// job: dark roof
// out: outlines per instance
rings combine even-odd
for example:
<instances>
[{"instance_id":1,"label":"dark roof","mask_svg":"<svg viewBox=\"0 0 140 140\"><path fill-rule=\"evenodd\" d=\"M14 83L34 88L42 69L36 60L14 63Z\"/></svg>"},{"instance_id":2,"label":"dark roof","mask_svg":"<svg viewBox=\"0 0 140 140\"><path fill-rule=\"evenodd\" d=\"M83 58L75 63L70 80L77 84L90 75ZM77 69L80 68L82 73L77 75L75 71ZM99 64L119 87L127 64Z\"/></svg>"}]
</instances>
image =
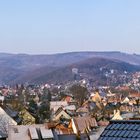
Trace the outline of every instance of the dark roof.
<instances>
[{"instance_id":1,"label":"dark roof","mask_svg":"<svg viewBox=\"0 0 140 140\"><path fill-rule=\"evenodd\" d=\"M11 117L13 118L17 116L18 114L18 112L13 110L7 106L2 106L2 107L7 114Z\"/></svg>"},{"instance_id":2,"label":"dark roof","mask_svg":"<svg viewBox=\"0 0 140 140\"><path fill-rule=\"evenodd\" d=\"M1 106L5 112L19 124L20 124L22 120L19 116L17 111L14 110L7 106Z\"/></svg>"},{"instance_id":3,"label":"dark roof","mask_svg":"<svg viewBox=\"0 0 140 140\"><path fill-rule=\"evenodd\" d=\"M100 140L140 140L140 121L138 120L130 120L126 121L110 121L110 123L105 129L101 135L99 139Z\"/></svg>"},{"instance_id":4,"label":"dark roof","mask_svg":"<svg viewBox=\"0 0 140 140\"><path fill-rule=\"evenodd\" d=\"M58 135L59 140L77 140L77 136L74 134L64 134L66 135L62 134L64 135Z\"/></svg>"},{"instance_id":5,"label":"dark roof","mask_svg":"<svg viewBox=\"0 0 140 140\"><path fill-rule=\"evenodd\" d=\"M1 131L0 132L0 140L3 138L3 139L6 138L7 138L7 134L6 134Z\"/></svg>"},{"instance_id":6,"label":"dark roof","mask_svg":"<svg viewBox=\"0 0 140 140\"><path fill-rule=\"evenodd\" d=\"M77 136L74 134L58 134L56 133L58 132L54 131L53 130L54 140L77 140Z\"/></svg>"},{"instance_id":7,"label":"dark roof","mask_svg":"<svg viewBox=\"0 0 140 140\"><path fill-rule=\"evenodd\" d=\"M100 96L105 97L108 95L104 92L100 91L99 94Z\"/></svg>"}]
</instances>

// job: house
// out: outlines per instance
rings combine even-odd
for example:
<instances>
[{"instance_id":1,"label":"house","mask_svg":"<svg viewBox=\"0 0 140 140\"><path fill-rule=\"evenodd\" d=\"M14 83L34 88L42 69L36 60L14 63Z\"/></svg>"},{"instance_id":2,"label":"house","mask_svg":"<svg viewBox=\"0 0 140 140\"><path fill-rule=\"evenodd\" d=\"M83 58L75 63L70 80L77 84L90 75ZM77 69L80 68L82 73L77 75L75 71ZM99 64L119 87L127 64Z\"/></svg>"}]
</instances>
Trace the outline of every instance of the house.
<instances>
[{"instance_id":1,"label":"house","mask_svg":"<svg viewBox=\"0 0 140 140\"><path fill-rule=\"evenodd\" d=\"M113 120L123 120L122 116L120 114L120 110L114 110L114 115L112 119Z\"/></svg>"},{"instance_id":2,"label":"house","mask_svg":"<svg viewBox=\"0 0 140 140\"><path fill-rule=\"evenodd\" d=\"M68 106L68 103L65 101L51 101L50 104L50 110L54 111L54 112L58 110L58 108Z\"/></svg>"},{"instance_id":3,"label":"house","mask_svg":"<svg viewBox=\"0 0 140 140\"><path fill-rule=\"evenodd\" d=\"M96 114L96 112L103 109L103 104L100 102L89 102L88 106L89 104L89 111L93 111L92 112L94 111Z\"/></svg>"},{"instance_id":4,"label":"house","mask_svg":"<svg viewBox=\"0 0 140 140\"><path fill-rule=\"evenodd\" d=\"M83 117L76 117L72 118L70 123L69 127L72 127L74 133L78 135L81 134L85 133L85 131L91 131L92 128L96 128L98 126L95 118L94 118L90 116L87 116Z\"/></svg>"},{"instance_id":5,"label":"house","mask_svg":"<svg viewBox=\"0 0 140 140\"><path fill-rule=\"evenodd\" d=\"M127 97L121 102L127 104L130 102L130 101L128 97Z\"/></svg>"},{"instance_id":6,"label":"house","mask_svg":"<svg viewBox=\"0 0 140 140\"><path fill-rule=\"evenodd\" d=\"M129 120L133 118L136 119L137 115L136 113L132 112L121 112L121 116L123 119L124 120ZM140 118L139 114L138 117L139 118Z\"/></svg>"},{"instance_id":7,"label":"house","mask_svg":"<svg viewBox=\"0 0 140 140\"><path fill-rule=\"evenodd\" d=\"M55 113L53 119L53 121L57 121L61 119L62 118L69 119L67 120L71 119L71 117L61 106Z\"/></svg>"},{"instance_id":8,"label":"house","mask_svg":"<svg viewBox=\"0 0 140 140\"><path fill-rule=\"evenodd\" d=\"M58 135L65 135L74 134L72 128L68 126L70 125L67 125L70 123L65 121L64 122L58 121L60 122L56 122L52 121L53 122L49 122L44 125L47 125L47 128L50 129L55 130L55 133Z\"/></svg>"},{"instance_id":9,"label":"house","mask_svg":"<svg viewBox=\"0 0 140 140\"><path fill-rule=\"evenodd\" d=\"M117 95L119 96L115 95L113 96L108 96L107 98L107 102L110 103L121 103L122 102L121 97L122 96Z\"/></svg>"},{"instance_id":10,"label":"house","mask_svg":"<svg viewBox=\"0 0 140 140\"><path fill-rule=\"evenodd\" d=\"M20 117L22 118L22 125L28 125L35 124L35 119L26 109L22 109L20 113Z\"/></svg>"},{"instance_id":11,"label":"house","mask_svg":"<svg viewBox=\"0 0 140 140\"><path fill-rule=\"evenodd\" d=\"M79 108L76 110L76 113L80 116L87 116L85 115L89 114L89 110L88 107L84 106Z\"/></svg>"},{"instance_id":12,"label":"house","mask_svg":"<svg viewBox=\"0 0 140 140\"><path fill-rule=\"evenodd\" d=\"M10 125L17 125L17 122L12 119L0 106L0 134L1 138L5 137L3 138L7 137L8 127Z\"/></svg>"},{"instance_id":13,"label":"house","mask_svg":"<svg viewBox=\"0 0 140 140\"><path fill-rule=\"evenodd\" d=\"M101 102L101 98L102 99L98 91L96 91L95 94L91 94L91 98L93 102Z\"/></svg>"},{"instance_id":14,"label":"house","mask_svg":"<svg viewBox=\"0 0 140 140\"><path fill-rule=\"evenodd\" d=\"M122 105L121 103L120 110L122 112L134 112L135 108L136 107L127 103L123 103Z\"/></svg>"},{"instance_id":15,"label":"house","mask_svg":"<svg viewBox=\"0 0 140 140\"><path fill-rule=\"evenodd\" d=\"M61 134L59 133L55 130L53 130L49 129L47 125L45 124L36 124L32 125L24 125L12 126L14 125L9 126L8 133L8 140L77 140L77 136L75 134L71 133L63 134L63 133Z\"/></svg>"},{"instance_id":16,"label":"house","mask_svg":"<svg viewBox=\"0 0 140 140\"><path fill-rule=\"evenodd\" d=\"M130 120L126 121L123 120L119 121L110 121L109 125L107 126L103 132L98 140L139 140L140 138L140 121L138 120Z\"/></svg>"},{"instance_id":17,"label":"house","mask_svg":"<svg viewBox=\"0 0 140 140\"><path fill-rule=\"evenodd\" d=\"M8 133L8 140L37 140L41 139L48 140L54 140L54 136L51 129L48 129L45 125L41 124L39 125L28 125L12 126L13 125L9 126Z\"/></svg>"},{"instance_id":18,"label":"house","mask_svg":"<svg viewBox=\"0 0 140 140\"><path fill-rule=\"evenodd\" d=\"M121 104L119 103L109 103L104 107L103 111L104 113L104 117L108 118L106 119L111 119L114 114L114 110L118 110L120 108Z\"/></svg>"},{"instance_id":19,"label":"house","mask_svg":"<svg viewBox=\"0 0 140 140\"><path fill-rule=\"evenodd\" d=\"M4 105L1 106L4 111L12 118L18 123L16 124L20 124L22 120L19 116L19 112L14 110L8 106Z\"/></svg>"},{"instance_id":20,"label":"house","mask_svg":"<svg viewBox=\"0 0 140 140\"><path fill-rule=\"evenodd\" d=\"M56 125L55 128L55 133L56 131L58 135L63 135L74 134L71 128L67 128L69 127L67 126L63 123L64 124L60 123Z\"/></svg>"},{"instance_id":21,"label":"house","mask_svg":"<svg viewBox=\"0 0 140 140\"><path fill-rule=\"evenodd\" d=\"M42 137L44 140L53 140L54 138L54 137L53 133L51 129L46 129L45 127L41 127L40 130Z\"/></svg>"}]
</instances>

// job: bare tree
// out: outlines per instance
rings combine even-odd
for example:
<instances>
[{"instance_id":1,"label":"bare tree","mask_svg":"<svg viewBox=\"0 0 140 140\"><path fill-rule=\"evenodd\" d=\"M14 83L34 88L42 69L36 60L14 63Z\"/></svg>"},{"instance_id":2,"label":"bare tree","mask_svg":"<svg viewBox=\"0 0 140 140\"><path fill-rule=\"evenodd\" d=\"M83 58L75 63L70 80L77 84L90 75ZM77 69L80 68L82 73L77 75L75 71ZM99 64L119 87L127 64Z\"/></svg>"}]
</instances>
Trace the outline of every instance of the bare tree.
<instances>
[{"instance_id":1,"label":"bare tree","mask_svg":"<svg viewBox=\"0 0 140 140\"><path fill-rule=\"evenodd\" d=\"M72 94L74 98L74 99L78 101L79 105L82 105L87 96L88 92L87 88L77 84L78 85L72 85L74 86L70 87L70 91Z\"/></svg>"}]
</instances>

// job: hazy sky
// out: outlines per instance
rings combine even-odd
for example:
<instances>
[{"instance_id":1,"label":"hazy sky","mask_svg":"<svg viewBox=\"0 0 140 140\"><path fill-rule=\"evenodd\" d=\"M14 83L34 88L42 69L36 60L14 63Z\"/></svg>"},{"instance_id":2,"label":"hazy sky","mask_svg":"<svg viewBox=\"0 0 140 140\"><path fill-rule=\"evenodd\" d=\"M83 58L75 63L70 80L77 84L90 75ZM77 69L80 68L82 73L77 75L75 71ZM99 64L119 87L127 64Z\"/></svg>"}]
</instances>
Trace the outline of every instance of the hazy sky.
<instances>
[{"instance_id":1,"label":"hazy sky","mask_svg":"<svg viewBox=\"0 0 140 140\"><path fill-rule=\"evenodd\" d=\"M1 0L0 3L0 52L23 53L55 53L59 52L80 51L120 51L132 53L140 53L140 0Z\"/></svg>"}]
</instances>

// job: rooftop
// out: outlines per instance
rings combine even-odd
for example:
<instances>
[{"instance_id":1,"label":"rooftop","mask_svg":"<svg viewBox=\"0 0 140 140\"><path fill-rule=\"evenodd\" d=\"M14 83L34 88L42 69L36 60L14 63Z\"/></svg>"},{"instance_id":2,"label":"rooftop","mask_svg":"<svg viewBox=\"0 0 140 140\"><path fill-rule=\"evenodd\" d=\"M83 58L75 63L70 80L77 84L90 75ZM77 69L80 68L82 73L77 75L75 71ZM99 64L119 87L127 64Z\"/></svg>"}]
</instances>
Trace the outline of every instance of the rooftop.
<instances>
[{"instance_id":1,"label":"rooftop","mask_svg":"<svg viewBox=\"0 0 140 140\"><path fill-rule=\"evenodd\" d=\"M24 126L24 125L15 126L11 125L10 127L9 125L8 134L8 140L20 140L18 139L23 140L31 140L31 138L33 139L37 139L41 136L39 136L37 131L40 130L40 132L43 127L44 129L48 130L45 125L28 125ZM41 132L41 135L43 135L42 133L44 132Z\"/></svg>"},{"instance_id":2,"label":"rooftop","mask_svg":"<svg viewBox=\"0 0 140 140\"><path fill-rule=\"evenodd\" d=\"M110 124L106 127L104 131L101 135L99 139L100 140L140 140L140 121L138 120L130 120L126 121L122 120L120 121L110 121Z\"/></svg>"}]
</instances>

